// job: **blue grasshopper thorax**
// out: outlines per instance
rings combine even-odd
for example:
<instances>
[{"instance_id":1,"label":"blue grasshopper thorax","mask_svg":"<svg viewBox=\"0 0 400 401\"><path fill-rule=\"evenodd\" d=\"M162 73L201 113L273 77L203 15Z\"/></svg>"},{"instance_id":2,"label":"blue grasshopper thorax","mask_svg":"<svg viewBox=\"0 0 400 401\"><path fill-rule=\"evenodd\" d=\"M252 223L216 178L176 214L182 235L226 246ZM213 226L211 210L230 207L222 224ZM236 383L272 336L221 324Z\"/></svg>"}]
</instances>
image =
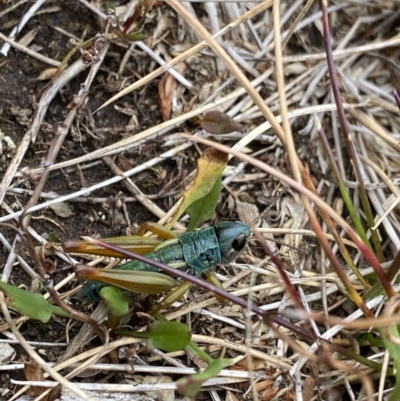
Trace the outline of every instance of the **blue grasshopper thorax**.
<instances>
[{"instance_id":1,"label":"blue grasshopper thorax","mask_svg":"<svg viewBox=\"0 0 400 401\"><path fill-rule=\"evenodd\" d=\"M223 222L210 227L204 228L196 231L183 234L179 237L179 241L182 251L182 255L188 268L187 273L200 277L202 275L207 274L219 264L229 264L237 258L243 250L251 233L249 226L240 222Z\"/></svg>"},{"instance_id":2,"label":"blue grasshopper thorax","mask_svg":"<svg viewBox=\"0 0 400 401\"><path fill-rule=\"evenodd\" d=\"M93 302L97 301L101 301L102 299L100 295L100 291L103 287L107 286L107 284L98 282L88 281L89 282L85 283L81 289L78 294L78 298L85 301Z\"/></svg>"},{"instance_id":3,"label":"blue grasshopper thorax","mask_svg":"<svg viewBox=\"0 0 400 401\"><path fill-rule=\"evenodd\" d=\"M221 264L228 264L232 262L241 254L244 249L251 234L251 229L247 224L240 222L227 222L229 221L216 224L214 227L219 244L221 253Z\"/></svg>"}]
</instances>

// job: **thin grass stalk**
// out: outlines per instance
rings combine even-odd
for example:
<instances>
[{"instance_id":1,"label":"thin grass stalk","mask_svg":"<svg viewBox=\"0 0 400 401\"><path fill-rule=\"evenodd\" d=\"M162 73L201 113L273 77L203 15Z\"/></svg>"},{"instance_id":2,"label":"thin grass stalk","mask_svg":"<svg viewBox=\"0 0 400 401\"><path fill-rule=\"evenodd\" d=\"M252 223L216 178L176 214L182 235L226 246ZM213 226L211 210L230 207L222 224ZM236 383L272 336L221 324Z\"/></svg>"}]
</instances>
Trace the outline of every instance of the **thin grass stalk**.
<instances>
[{"instance_id":1,"label":"thin grass stalk","mask_svg":"<svg viewBox=\"0 0 400 401\"><path fill-rule=\"evenodd\" d=\"M322 17L324 40L327 60L332 89L342 130L343 136L350 159L353 165L358 184L361 202L367 219L367 223L370 228L374 226L374 219L368 198L366 190L363 184L362 176L360 171L358 158L350 137L349 129L343 106L338 83L336 67L333 59L331 39L329 20L327 9L327 0L321 0L322 12ZM383 253L379 237L377 231L371 229L371 236L375 251L379 260L382 262L384 260ZM365 243L370 247L369 242Z\"/></svg>"},{"instance_id":2,"label":"thin grass stalk","mask_svg":"<svg viewBox=\"0 0 400 401\"><path fill-rule=\"evenodd\" d=\"M288 276L286 271L283 267L282 262L277 258L269 247L267 243L261 233L257 232L257 230L253 229L253 232L264 251L270 257L272 261L275 265L280 275L284 282L286 290L293 302L295 306L299 310L303 310L306 314L307 312L302 303L299 296L295 286L293 285ZM317 334L313 328L312 324L310 319L306 319L307 323L307 327L313 337L314 337L314 342L317 338Z\"/></svg>"},{"instance_id":3,"label":"thin grass stalk","mask_svg":"<svg viewBox=\"0 0 400 401\"><path fill-rule=\"evenodd\" d=\"M393 95L395 99L397 105L400 111L400 97L396 89L393 90Z\"/></svg>"},{"instance_id":4,"label":"thin grass stalk","mask_svg":"<svg viewBox=\"0 0 400 401\"><path fill-rule=\"evenodd\" d=\"M400 250L395 256L395 257L390 266L386 274L388 280L391 281L395 278L397 274L400 269ZM374 298L376 296L382 291L382 282L378 282L364 294L363 297L364 300L367 301Z\"/></svg>"},{"instance_id":5,"label":"thin grass stalk","mask_svg":"<svg viewBox=\"0 0 400 401\"><path fill-rule=\"evenodd\" d=\"M334 159L334 157L328 142L324 131L318 120L317 126L317 130L331 169L332 173L340 191L341 192L342 198L346 205L353 222L359 234L364 241L369 244L367 237L360 219L355 209L344 182L343 181L338 167ZM336 230L335 240L342 255L352 271L367 290L371 286L365 280L358 270L348 252L346 247L338 234Z\"/></svg>"},{"instance_id":6,"label":"thin grass stalk","mask_svg":"<svg viewBox=\"0 0 400 401\"><path fill-rule=\"evenodd\" d=\"M371 245L368 239L365 231L361 221L348 192L345 184L340 174L339 168L336 163L331 149L328 142L324 131L319 121L317 124L317 131L318 133L330 166L331 170L342 196L343 201L344 201L353 223L355 227L357 232L360 236L363 241L372 249ZM367 287L369 286L367 283Z\"/></svg>"},{"instance_id":7,"label":"thin grass stalk","mask_svg":"<svg viewBox=\"0 0 400 401\"><path fill-rule=\"evenodd\" d=\"M277 258L267 244L264 237L254 228L252 228L253 232L264 251L271 259L271 260L275 265L285 285L286 290L287 290L289 295L293 302L296 307L304 310L303 304L302 304L295 287L291 282L283 266L281 261Z\"/></svg>"},{"instance_id":8,"label":"thin grass stalk","mask_svg":"<svg viewBox=\"0 0 400 401\"><path fill-rule=\"evenodd\" d=\"M367 306L362 298L352 284L348 278L342 266L336 256L333 252L316 217L315 214L310 214L309 212L309 217L311 225L318 238L319 242L331 263L333 268L345 287L351 298L367 317L374 317L373 313ZM313 185L310 179L307 183ZM326 220L331 220L330 218Z\"/></svg>"}]
</instances>

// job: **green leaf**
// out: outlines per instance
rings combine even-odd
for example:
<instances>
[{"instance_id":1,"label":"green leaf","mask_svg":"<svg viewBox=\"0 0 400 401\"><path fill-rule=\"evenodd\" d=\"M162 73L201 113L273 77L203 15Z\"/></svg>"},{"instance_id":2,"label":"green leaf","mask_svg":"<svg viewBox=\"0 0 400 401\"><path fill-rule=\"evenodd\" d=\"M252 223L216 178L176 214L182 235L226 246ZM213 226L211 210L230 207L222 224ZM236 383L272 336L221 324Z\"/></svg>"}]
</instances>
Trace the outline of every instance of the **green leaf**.
<instances>
[{"instance_id":1,"label":"green leaf","mask_svg":"<svg viewBox=\"0 0 400 401\"><path fill-rule=\"evenodd\" d=\"M192 186L185 191L183 195L183 199L176 214L173 218L168 227L172 227L183 213L186 211L189 206L200 199L204 198L213 188L216 182L222 175L228 161L228 155L225 154L212 148L207 148L200 159L197 160L197 173Z\"/></svg>"},{"instance_id":2,"label":"green leaf","mask_svg":"<svg viewBox=\"0 0 400 401\"><path fill-rule=\"evenodd\" d=\"M203 372L190 376L180 379L177 383L178 389L184 396L191 397L195 397L198 392L201 391L202 384L206 381L218 375L219 372L224 368L229 365L231 361L229 359L220 358L213 360L209 365Z\"/></svg>"},{"instance_id":3,"label":"green leaf","mask_svg":"<svg viewBox=\"0 0 400 401\"><path fill-rule=\"evenodd\" d=\"M127 315L129 308L129 300L123 293L121 289L113 286L106 286L100 289L100 294L101 298L106 302L110 314L115 317L119 317Z\"/></svg>"},{"instance_id":4,"label":"green leaf","mask_svg":"<svg viewBox=\"0 0 400 401\"><path fill-rule=\"evenodd\" d=\"M162 322L158 321L153 324L148 334L148 348L158 348L164 350L168 352L172 352L184 349L189 343L191 339L191 332L189 327L179 322Z\"/></svg>"},{"instance_id":5,"label":"green leaf","mask_svg":"<svg viewBox=\"0 0 400 401\"><path fill-rule=\"evenodd\" d=\"M116 7L115 7L114 3L110 2L107 2L106 5L106 9L107 11L110 10L116 11Z\"/></svg>"},{"instance_id":6,"label":"green leaf","mask_svg":"<svg viewBox=\"0 0 400 401\"><path fill-rule=\"evenodd\" d=\"M70 318L73 317L61 308L51 304L40 294L28 292L6 283L0 282L0 289L7 295L8 301L8 305L16 310L23 315L25 315L33 319L38 320L44 323L48 322L53 314Z\"/></svg>"},{"instance_id":7,"label":"green leaf","mask_svg":"<svg viewBox=\"0 0 400 401\"><path fill-rule=\"evenodd\" d=\"M186 210L191 219L186 232L193 231L200 223L209 219L213 217L218 200L221 192L222 184L222 178L218 177L212 189L207 195L191 204Z\"/></svg>"},{"instance_id":8,"label":"green leaf","mask_svg":"<svg viewBox=\"0 0 400 401\"><path fill-rule=\"evenodd\" d=\"M388 333L397 341L395 342L391 341L390 339L386 337L382 328L380 331L382 337L386 348L390 355L393 360L396 382L394 387L389 397L388 401L395 401L399 400L400 394L400 346L399 348L400 336L399 327L396 325L392 325L388 327Z\"/></svg>"},{"instance_id":9,"label":"green leaf","mask_svg":"<svg viewBox=\"0 0 400 401\"><path fill-rule=\"evenodd\" d=\"M199 347L193 342L192 341L187 345L186 350L189 352L193 355L209 364L213 362L213 358Z\"/></svg>"},{"instance_id":10,"label":"green leaf","mask_svg":"<svg viewBox=\"0 0 400 401\"><path fill-rule=\"evenodd\" d=\"M140 32L136 32L138 33L132 33L124 35L124 38L131 42L140 41L146 39L147 37L146 35Z\"/></svg>"},{"instance_id":11,"label":"green leaf","mask_svg":"<svg viewBox=\"0 0 400 401\"><path fill-rule=\"evenodd\" d=\"M188 326L178 322L162 321L157 321L151 327L150 331L144 332L131 332L131 336L148 339L148 348L158 348L168 352L173 352L184 349L189 344L191 337L191 332ZM123 334L128 335L125 331ZM122 334L120 330L118 334Z\"/></svg>"}]
</instances>

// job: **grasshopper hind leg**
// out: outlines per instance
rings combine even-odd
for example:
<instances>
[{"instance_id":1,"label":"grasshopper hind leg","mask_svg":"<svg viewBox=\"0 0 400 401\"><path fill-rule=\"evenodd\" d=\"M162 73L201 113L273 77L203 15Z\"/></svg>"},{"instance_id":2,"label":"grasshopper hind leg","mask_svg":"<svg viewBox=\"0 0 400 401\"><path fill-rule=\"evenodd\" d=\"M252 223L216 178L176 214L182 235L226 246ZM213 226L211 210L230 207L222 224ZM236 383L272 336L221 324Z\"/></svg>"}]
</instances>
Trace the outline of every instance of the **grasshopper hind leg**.
<instances>
[{"instance_id":1,"label":"grasshopper hind leg","mask_svg":"<svg viewBox=\"0 0 400 401\"><path fill-rule=\"evenodd\" d=\"M185 293L190 289L191 285L191 283L187 281L183 281L180 285L172 290L161 300L157 306L150 311L150 315L154 315L158 313L163 309L167 309L168 308L175 302L182 298Z\"/></svg>"}]
</instances>

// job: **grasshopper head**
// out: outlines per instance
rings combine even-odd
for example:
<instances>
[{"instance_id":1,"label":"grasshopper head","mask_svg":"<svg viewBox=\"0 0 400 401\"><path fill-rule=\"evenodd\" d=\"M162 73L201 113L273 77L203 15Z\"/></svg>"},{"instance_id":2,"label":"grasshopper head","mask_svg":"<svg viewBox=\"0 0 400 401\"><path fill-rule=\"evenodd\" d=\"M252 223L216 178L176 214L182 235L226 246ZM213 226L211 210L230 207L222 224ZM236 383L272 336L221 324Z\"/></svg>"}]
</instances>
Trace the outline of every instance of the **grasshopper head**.
<instances>
[{"instance_id":1,"label":"grasshopper head","mask_svg":"<svg viewBox=\"0 0 400 401\"><path fill-rule=\"evenodd\" d=\"M221 263L228 264L234 261L240 254L244 249L251 234L250 227L246 224L239 222L222 222L215 225L214 228L219 242L221 254Z\"/></svg>"}]
</instances>

